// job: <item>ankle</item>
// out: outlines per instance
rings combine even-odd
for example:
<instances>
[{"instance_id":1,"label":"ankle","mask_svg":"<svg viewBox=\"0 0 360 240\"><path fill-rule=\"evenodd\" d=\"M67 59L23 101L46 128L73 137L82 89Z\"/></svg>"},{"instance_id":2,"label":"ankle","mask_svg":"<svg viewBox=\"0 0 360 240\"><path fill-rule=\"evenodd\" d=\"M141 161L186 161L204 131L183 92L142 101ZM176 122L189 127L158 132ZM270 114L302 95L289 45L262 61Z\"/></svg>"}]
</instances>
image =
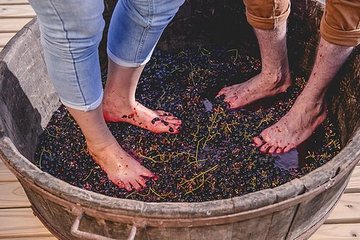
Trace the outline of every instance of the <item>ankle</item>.
<instances>
[{"instance_id":1,"label":"ankle","mask_svg":"<svg viewBox=\"0 0 360 240\"><path fill-rule=\"evenodd\" d=\"M86 141L87 147L90 153L94 153L102 151L108 147L114 145L114 144L118 144L116 139L115 139L111 133L103 136L96 137L89 139L91 138L87 138L85 139Z\"/></svg>"},{"instance_id":2,"label":"ankle","mask_svg":"<svg viewBox=\"0 0 360 240\"><path fill-rule=\"evenodd\" d=\"M270 86L271 84L275 88L281 87L286 85L286 87L289 87L291 85L291 81L290 74L289 70L281 68L277 69L273 69L263 70L261 73L261 74L268 82Z\"/></svg>"},{"instance_id":3,"label":"ankle","mask_svg":"<svg viewBox=\"0 0 360 240\"><path fill-rule=\"evenodd\" d=\"M116 97L106 96L108 97L104 97L103 106L103 111L104 113L108 112L112 112L114 111L118 112L120 110L123 112L130 113L133 111L136 106L136 102L135 99L133 99L122 97Z\"/></svg>"},{"instance_id":4,"label":"ankle","mask_svg":"<svg viewBox=\"0 0 360 240\"><path fill-rule=\"evenodd\" d=\"M313 96L308 96L304 94L299 94L301 95L297 98L295 104L294 102L294 107L296 104L299 108L304 109L305 112L313 112L322 113L327 110L327 105L325 100L324 98L320 98Z\"/></svg>"},{"instance_id":5,"label":"ankle","mask_svg":"<svg viewBox=\"0 0 360 240\"><path fill-rule=\"evenodd\" d=\"M325 103L325 96L326 90L322 91L320 91L315 87L317 86L309 86L309 84L305 86L301 93L298 97L297 101L300 100L298 101L308 102L314 105L324 105Z\"/></svg>"}]
</instances>

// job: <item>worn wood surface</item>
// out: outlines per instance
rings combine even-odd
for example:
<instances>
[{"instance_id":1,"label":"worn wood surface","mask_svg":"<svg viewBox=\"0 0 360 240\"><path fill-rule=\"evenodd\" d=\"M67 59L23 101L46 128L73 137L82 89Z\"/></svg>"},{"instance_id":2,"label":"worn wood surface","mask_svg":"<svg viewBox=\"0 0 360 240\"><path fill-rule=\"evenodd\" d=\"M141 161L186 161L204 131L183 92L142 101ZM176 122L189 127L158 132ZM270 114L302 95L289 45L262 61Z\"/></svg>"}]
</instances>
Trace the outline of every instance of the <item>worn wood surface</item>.
<instances>
[{"instance_id":1,"label":"worn wood surface","mask_svg":"<svg viewBox=\"0 0 360 240\"><path fill-rule=\"evenodd\" d=\"M13 33L0 33L0 47L4 47L6 44L14 35Z\"/></svg>"},{"instance_id":2,"label":"worn wood surface","mask_svg":"<svg viewBox=\"0 0 360 240\"><path fill-rule=\"evenodd\" d=\"M28 23L32 18L0 18L0 33L14 33L14 34L21 29L24 25Z\"/></svg>"},{"instance_id":3,"label":"worn wood surface","mask_svg":"<svg viewBox=\"0 0 360 240\"><path fill-rule=\"evenodd\" d=\"M22 5L1 5L0 8L0 18L30 18L35 16L34 10L32 9L30 5L26 4Z\"/></svg>"},{"instance_id":4,"label":"worn wood surface","mask_svg":"<svg viewBox=\"0 0 360 240\"><path fill-rule=\"evenodd\" d=\"M356 193L360 192L360 166L356 166L352 174L352 178L351 178L346 190L346 193Z\"/></svg>"},{"instance_id":5,"label":"worn wood surface","mask_svg":"<svg viewBox=\"0 0 360 240\"><path fill-rule=\"evenodd\" d=\"M0 5L21 5L26 4L27 6L28 2L27 0L0 0Z\"/></svg>"},{"instance_id":6,"label":"worn wood surface","mask_svg":"<svg viewBox=\"0 0 360 240\"><path fill-rule=\"evenodd\" d=\"M16 178L4 164L1 160L0 162L0 182L13 182L18 180Z\"/></svg>"},{"instance_id":7,"label":"worn wood surface","mask_svg":"<svg viewBox=\"0 0 360 240\"><path fill-rule=\"evenodd\" d=\"M360 223L360 193L345 193L341 198L335 209L334 209L325 223L328 224L333 224L338 223L336 224L347 223Z\"/></svg>"},{"instance_id":8,"label":"worn wood surface","mask_svg":"<svg viewBox=\"0 0 360 240\"><path fill-rule=\"evenodd\" d=\"M8 240L56 240L58 239L54 237L44 236L36 236L32 237L33 236L29 237L17 237L13 238L13 237L10 239Z\"/></svg>"},{"instance_id":9,"label":"worn wood surface","mask_svg":"<svg viewBox=\"0 0 360 240\"><path fill-rule=\"evenodd\" d=\"M359 240L360 238L360 223L356 223L354 224L326 224L322 225L319 229L310 239L311 240Z\"/></svg>"},{"instance_id":10,"label":"worn wood surface","mask_svg":"<svg viewBox=\"0 0 360 240\"><path fill-rule=\"evenodd\" d=\"M43 226L41 222L36 218L35 218L31 209L29 208L22 208L18 209L14 208L8 209L0 209L0 239L3 239L15 237L40 237L38 236L46 237L50 237L51 235Z\"/></svg>"},{"instance_id":11,"label":"worn wood surface","mask_svg":"<svg viewBox=\"0 0 360 240\"><path fill-rule=\"evenodd\" d=\"M29 201L28 200L22 187L19 182L0 182L0 187L1 191L0 198L0 209L9 208L19 208L30 207Z\"/></svg>"}]
</instances>

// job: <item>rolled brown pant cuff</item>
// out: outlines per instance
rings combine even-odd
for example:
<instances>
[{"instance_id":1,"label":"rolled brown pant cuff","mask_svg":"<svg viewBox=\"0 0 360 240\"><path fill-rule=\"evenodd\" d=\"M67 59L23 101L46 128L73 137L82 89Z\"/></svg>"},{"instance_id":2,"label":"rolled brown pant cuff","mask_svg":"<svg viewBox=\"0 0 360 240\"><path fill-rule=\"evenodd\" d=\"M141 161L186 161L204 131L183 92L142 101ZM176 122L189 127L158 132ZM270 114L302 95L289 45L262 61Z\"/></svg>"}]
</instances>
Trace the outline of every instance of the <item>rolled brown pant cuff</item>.
<instances>
[{"instance_id":1,"label":"rolled brown pant cuff","mask_svg":"<svg viewBox=\"0 0 360 240\"><path fill-rule=\"evenodd\" d=\"M323 16L321 20L320 29L321 36L327 41L334 44L344 46L348 46L352 47L358 45L360 42L360 0L326 0L325 9Z\"/></svg>"},{"instance_id":2,"label":"rolled brown pant cuff","mask_svg":"<svg viewBox=\"0 0 360 240\"><path fill-rule=\"evenodd\" d=\"M322 38L323 38L327 41L333 44L344 46L354 47L358 45L360 42L360 29L350 30L347 31L343 30L339 30L334 28L327 23L325 19L325 14L324 14L321 21L320 27L320 31Z\"/></svg>"},{"instance_id":3,"label":"rolled brown pant cuff","mask_svg":"<svg viewBox=\"0 0 360 240\"><path fill-rule=\"evenodd\" d=\"M271 30L276 29L276 27L280 25L286 21L290 13L290 3L286 11L283 13L277 16L273 16L266 18L256 16L252 14L247 10L246 13L248 23L253 27L257 29L267 30Z\"/></svg>"}]
</instances>

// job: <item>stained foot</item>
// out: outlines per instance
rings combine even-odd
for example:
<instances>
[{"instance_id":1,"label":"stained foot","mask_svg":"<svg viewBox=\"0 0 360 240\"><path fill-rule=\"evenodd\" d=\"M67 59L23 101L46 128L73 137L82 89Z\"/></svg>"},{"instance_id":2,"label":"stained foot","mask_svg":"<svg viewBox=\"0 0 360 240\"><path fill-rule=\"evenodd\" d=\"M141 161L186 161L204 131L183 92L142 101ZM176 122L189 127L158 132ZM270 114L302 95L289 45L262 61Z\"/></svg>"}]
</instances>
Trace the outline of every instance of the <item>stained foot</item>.
<instances>
[{"instance_id":1,"label":"stained foot","mask_svg":"<svg viewBox=\"0 0 360 240\"><path fill-rule=\"evenodd\" d=\"M234 85L221 89L217 96L225 95L224 101L229 104L230 109L235 109L243 107L247 105L263 98L273 96L286 91L291 85L290 73L287 69L283 71L279 71L282 73L261 73L252 78L246 82Z\"/></svg>"},{"instance_id":2,"label":"stained foot","mask_svg":"<svg viewBox=\"0 0 360 240\"><path fill-rule=\"evenodd\" d=\"M148 130L155 133L170 133L174 134L178 133L181 125L181 120L174 116L173 114L159 110L152 110L147 108L141 104L137 102L131 106L124 107L124 105L104 100L103 110L105 121L110 122L126 122L131 124Z\"/></svg>"},{"instance_id":3,"label":"stained foot","mask_svg":"<svg viewBox=\"0 0 360 240\"><path fill-rule=\"evenodd\" d=\"M101 167L107 174L108 178L116 185L120 188L124 188L128 191L134 190L140 190L146 186L146 181L150 178L155 178L155 175L130 156L127 152L122 149L115 139L112 143L101 147L97 146L92 146L88 143L88 149L90 154L93 158Z\"/></svg>"},{"instance_id":4,"label":"stained foot","mask_svg":"<svg viewBox=\"0 0 360 240\"><path fill-rule=\"evenodd\" d=\"M289 112L276 123L268 128L262 131L261 134L253 139L256 147L258 147L261 152L268 153L285 153L298 146L312 135L315 130L325 119L327 115L327 111L325 103L322 101L312 101L308 98L300 95Z\"/></svg>"}]
</instances>

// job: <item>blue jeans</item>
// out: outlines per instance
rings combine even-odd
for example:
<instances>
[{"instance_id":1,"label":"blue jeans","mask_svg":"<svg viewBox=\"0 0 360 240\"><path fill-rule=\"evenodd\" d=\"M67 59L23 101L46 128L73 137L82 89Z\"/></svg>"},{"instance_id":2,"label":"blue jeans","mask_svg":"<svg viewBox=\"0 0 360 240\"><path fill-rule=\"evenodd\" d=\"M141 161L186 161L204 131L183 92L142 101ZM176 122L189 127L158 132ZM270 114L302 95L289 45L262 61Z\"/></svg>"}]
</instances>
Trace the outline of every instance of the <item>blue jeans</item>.
<instances>
[{"instance_id":1,"label":"blue jeans","mask_svg":"<svg viewBox=\"0 0 360 240\"><path fill-rule=\"evenodd\" d=\"M93 110L101 104L103 95L98 50L104 27L104 22L102 14L104 10L104 4L102 0L30 0L30 4L34 9L38 17L45 60L49 76L53 80L55 88L63 104L74 109L85 111ZM109 58L117 64L126 67L137 67L145 64L149 61L154 48L164 29L174 16L185 0L119 0L112 15L108 37L107 50Z\"/></svg>"}]
</instances>

